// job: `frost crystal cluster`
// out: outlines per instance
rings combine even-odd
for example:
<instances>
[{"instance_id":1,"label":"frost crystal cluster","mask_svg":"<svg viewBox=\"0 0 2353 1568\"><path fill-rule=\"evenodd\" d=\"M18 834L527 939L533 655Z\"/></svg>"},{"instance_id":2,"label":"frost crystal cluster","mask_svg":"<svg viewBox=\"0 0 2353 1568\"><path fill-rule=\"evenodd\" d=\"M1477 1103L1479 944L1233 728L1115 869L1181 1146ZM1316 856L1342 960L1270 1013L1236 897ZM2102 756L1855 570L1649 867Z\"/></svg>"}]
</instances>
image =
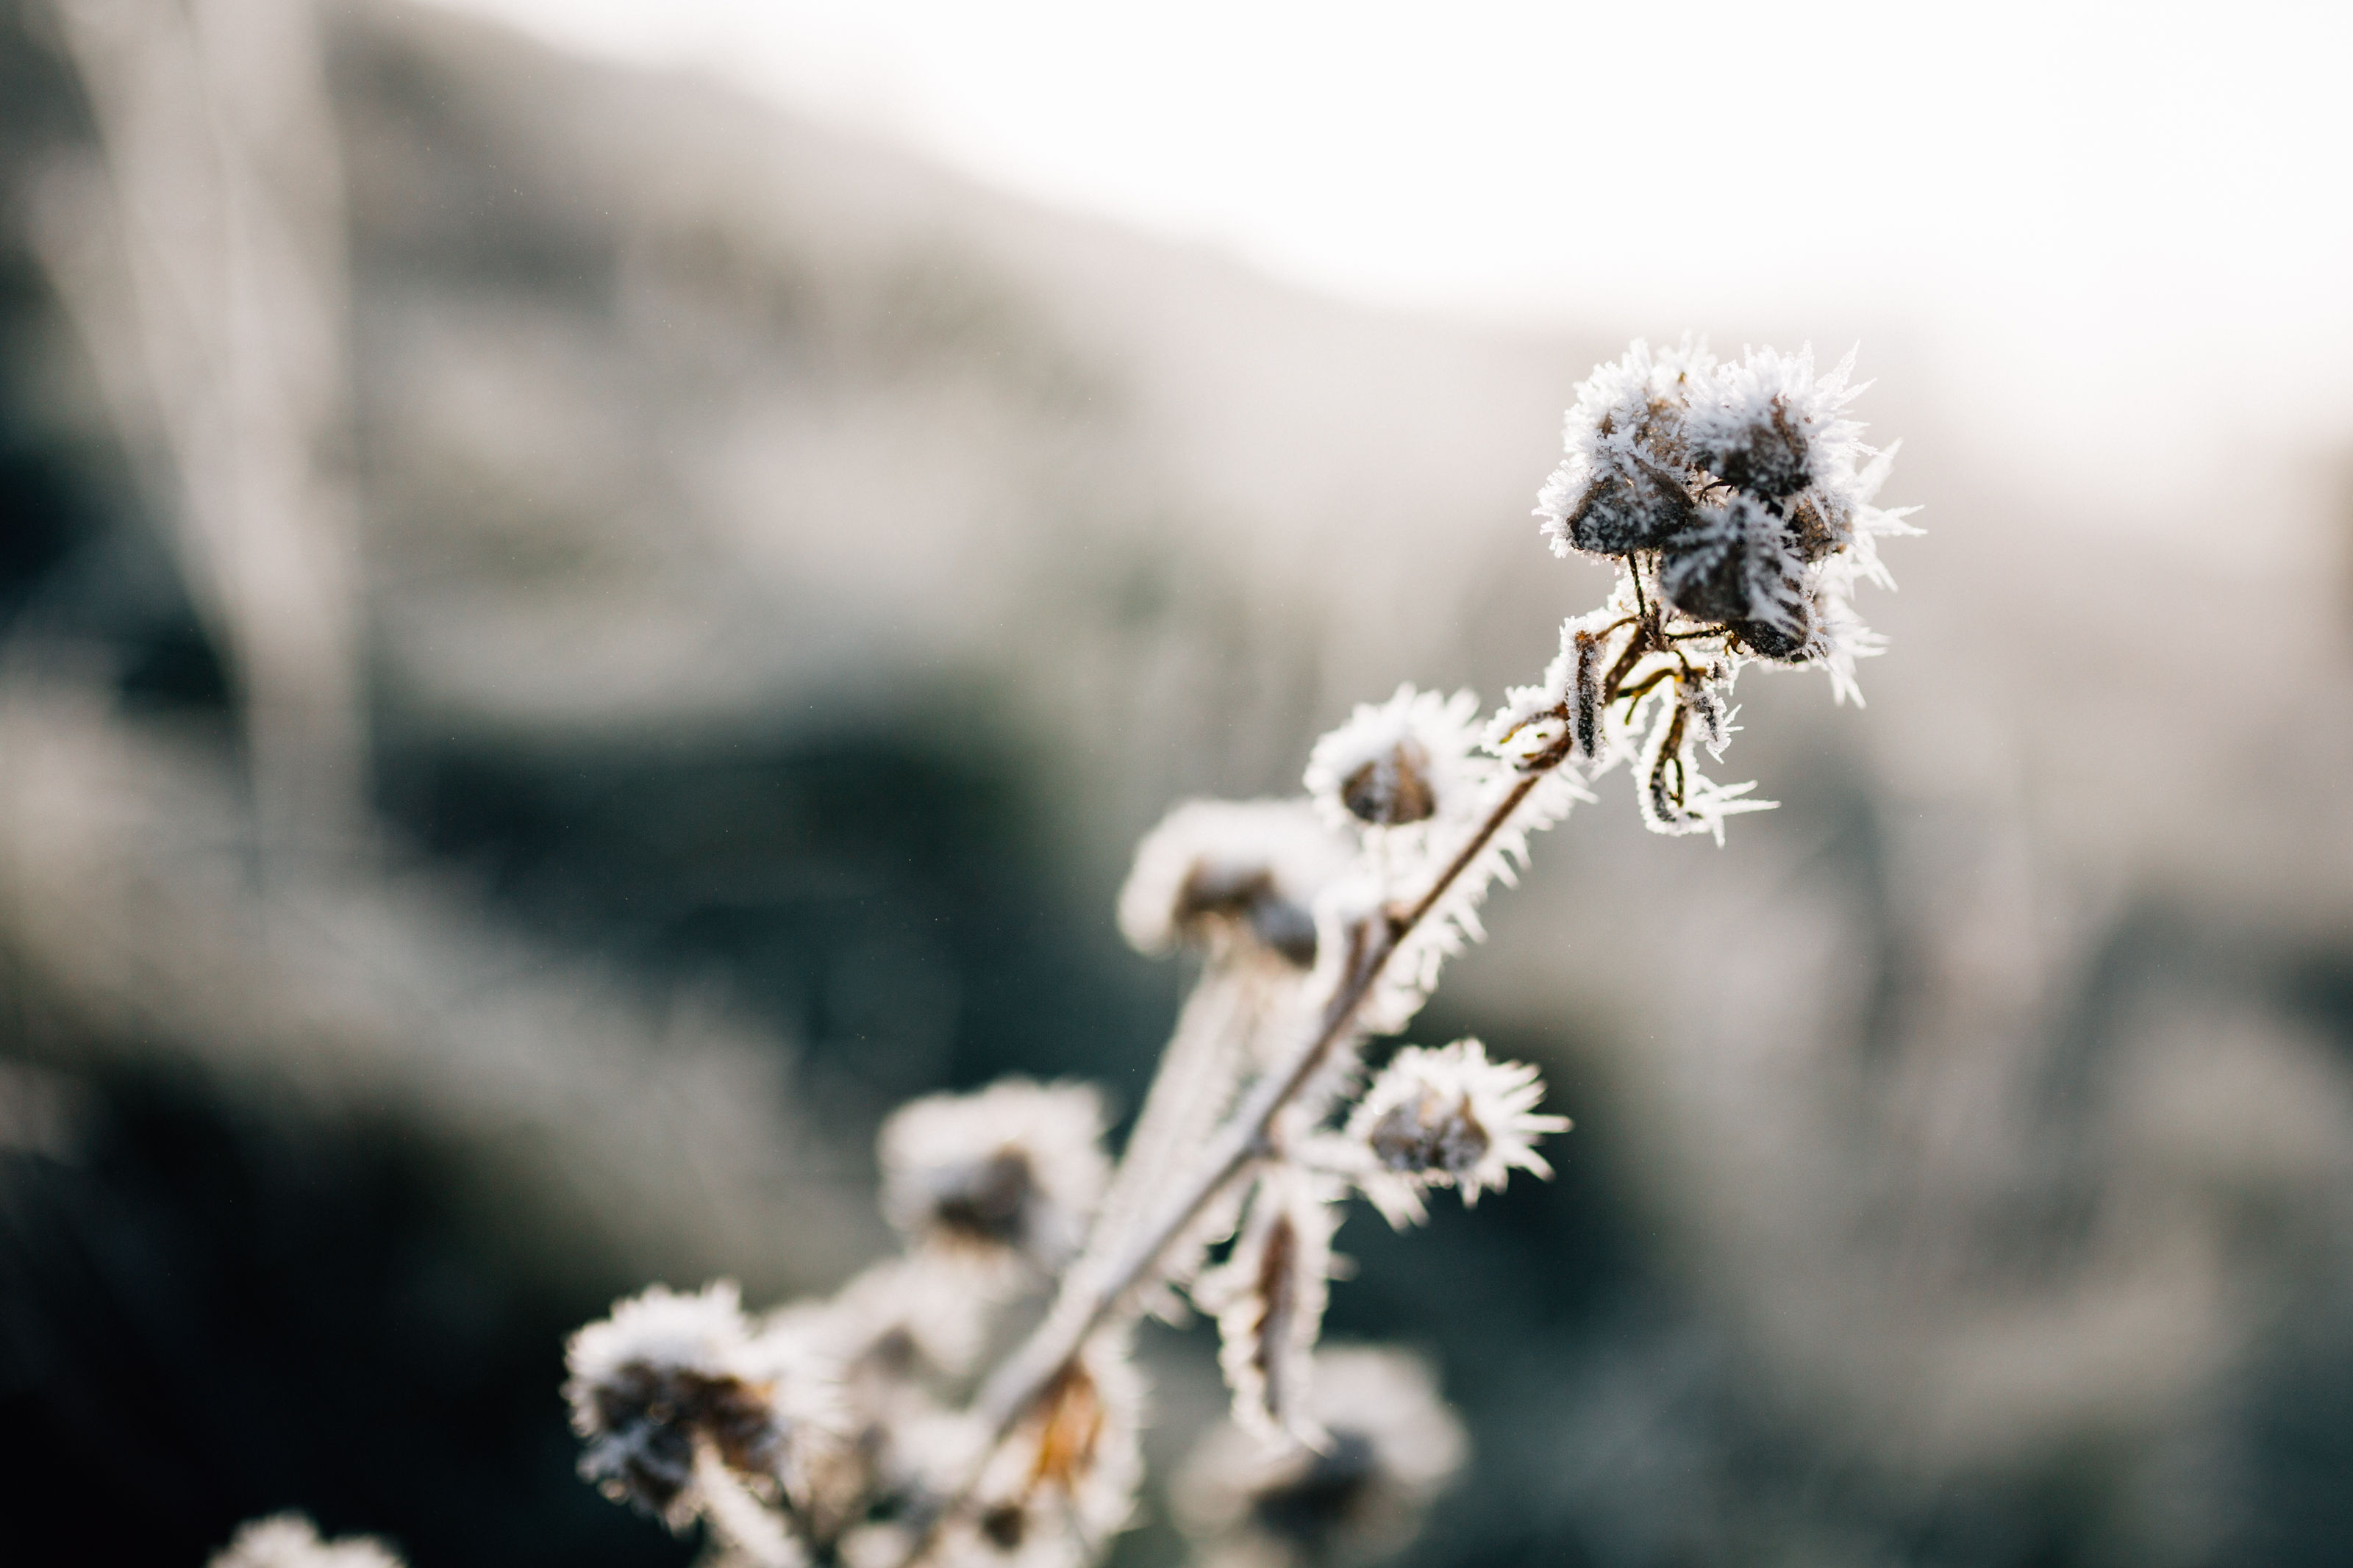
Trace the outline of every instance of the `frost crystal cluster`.
<instances>
[{"instance_id":1,"label":"frost crystal cluster","mask_svg":"<svg viewBox=\"0 0 2353 1568\"><path fill-rule=\"evenodd\" d=\"M1402 1545L1468 1449L1427 1365L1390 1349L1321 1346L1336 1230L1359 1195L1397 1227L1419 1223L1434 1192L1473 1204L1519 1173L1550 1175L1538 1142L1565 1131L1533 1066L1492 1059L1479 1040L1376 1049L1410 1024L1449 957L1482 935L1482 902L1527 864L1530 836L1562 820L1598 778L1628 763L1650 827L1722 839L1727 817L1769 805L1700 773L1733 733L1732 684L1746 663L1822 668L1840 700L1855 696L1854 661L1879 649L1850 603L1860 583L1886 584L1877 542L1912 530L1875 500L1890 456L1862 442L1848 362L1818 375L1810 354L1754 351L1731 363L1690 342L1656 354L1641 343L1579 386L1561 463L1537 506L1553 549L1611 561L1620 575L1606 604L1567 619L1550 668L1484 716L1473 696L1398 688L1314 743L1297 799L1180 804L1143 840L1117 907L1121 931L1144 954L1188 956L1198 975L1115 1164L1104 1152L1105 1107L1091 1088L1018 1081L912 1102L881 1129L881 1207L904 1246L827 1298L754 1317L724 1283L685 1296L656 1286L573 1337L567 1385L586 1479L680 1530L700 1521L728 1563L1056 1568L1093 1563L1136 1512L1147 1396L1132 1343L1140 1319L1199 1311L1216 1323L1232 1412L1173 1479L1167 1509L1213 1565L1366 1563Z\"/></svg>"}]
</instances>

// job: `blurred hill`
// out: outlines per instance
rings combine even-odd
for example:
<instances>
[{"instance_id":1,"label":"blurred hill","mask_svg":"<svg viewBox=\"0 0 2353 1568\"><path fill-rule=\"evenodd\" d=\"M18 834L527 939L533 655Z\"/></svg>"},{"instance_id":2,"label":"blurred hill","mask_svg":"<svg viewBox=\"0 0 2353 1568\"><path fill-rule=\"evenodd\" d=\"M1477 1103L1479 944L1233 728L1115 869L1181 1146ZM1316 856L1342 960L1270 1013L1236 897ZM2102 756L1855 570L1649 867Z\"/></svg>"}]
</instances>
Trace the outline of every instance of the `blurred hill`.
<instances>
[{"instance_id":1,"label":"blurred hill","mask_svg":"<svg viewBox=\"0 0 2353 1568\"><path fill-rule=\"evenodd\" d=\"M127 1553L193 1562L239 1518L290 1503L408 1542L418 1563L677 1560L677 1548L575 1484L554 1390L560 1333L640 1280L737 1275L757 1300L829 1287L875 1247L867 1139L898 1098L1018 1069L1141 1092L1177 982L1117 947L1109 911L1131 843L1176 797L1290 791L1314 733L1402 679L1496 692L1535 671L1601 579L1544 553L1527 514L1573 384L1618 343L1377 314L1285 289L1226 261L1015 202L691 80L589 65L428 8L369 3L328 13L325 54L348 220L353 480L374 827L343 852L284 866L262 852L229 651L33 232L58 170L91 157L91 114L45 6L0 10L0 1413L39 1453L5 1495L65 1542L110 1519ZM1862 606L1894 639L1853 712L1814 680L1752 673L1730 768L1785 804L1715 848L1644 836L1619 780L1553 837L1423 1024L1544 1062L1570 1134L1561 1180L1398 1239L1352 1221L1338 1330L1432 1346L1485 1458L1418 1553L1422 1563L2200 1563L2332 1562L2353 1516L2353 885L2346 451L2250 450L2230 490L2102 514L2036 495L1892 323L1863 354L1873 430L1906 437L1890 492L1932 531L1889 551L1905 592ZM1163 1369L1170 1429L1206 1407L1177 1343Z\"/></svg>"}]
</instances>

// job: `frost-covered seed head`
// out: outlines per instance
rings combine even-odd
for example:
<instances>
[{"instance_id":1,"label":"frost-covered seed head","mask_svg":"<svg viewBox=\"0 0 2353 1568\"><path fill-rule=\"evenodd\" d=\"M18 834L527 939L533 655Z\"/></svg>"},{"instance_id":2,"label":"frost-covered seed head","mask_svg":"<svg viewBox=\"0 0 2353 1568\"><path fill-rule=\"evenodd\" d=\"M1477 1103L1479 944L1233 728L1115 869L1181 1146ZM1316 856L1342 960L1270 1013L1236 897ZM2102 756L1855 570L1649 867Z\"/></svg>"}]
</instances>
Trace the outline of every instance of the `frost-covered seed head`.
<instances>
[{"instance_id":1,"label":"frost-covered seed head","mask_svg":"<svg viewBox=\"0 0 2353 1568\"><path fill-rule=\"evenodd\" d=\"M1448 698L1405 685L1384 705L1359 705L1348 721L1323 737L1312 751L1305 783L1319 807L1336 826L1354 823L1375 828L1409 828L1441 818L1457 818L1472 810L1488 773L1484 762L1478 757L1477 702L1467 690Z\"/></svg>"},{"instance_id":2,"label":"frost-covered seed head","mask_svg":"<svg viewBox=\"0 0 2353 1568\"><path fill-rule=\"evenodd\" d=\"M1107 1179L1108 1166L1099 1144L1104 1121L1101 1098L1092 1087L1009 1079L971 1095L926 1097L903 1107L886 1121L879 1137L885 1217L917 1244L987 1258L1018 1256L1050 1272L1075 1253Z\"/></svg>"},{"instance_id":3,"label":"frost-covered seed head","mask_svg":"<svg viewBox=\"0 0 2353 1568\"><path fill-rule=\"evenodd\" d=\"M388 1545L374 1537L359 1536L323 1542L310 1520L300 1513L287 1512L243 1524L225 1549L210 1560L209 1568L402 1568L402 1560Z\"/></svg>"},{"instance_id":4,"label":"frost-covered seed head","mask_svg":"<svg viewBox=\"0 0 2353 1568\"><path fill-rule=\"evenodd\" d=\"M1843 411L1861 388L1848 385L1848 363L1817 377L1810 348L1789 355L1769 348L1747 351L1740 361L1725 363L1694 391L1683 427L1693 460L1727 485L1770 500L1790 496L1821 480L1834 485L1852 467L1860 427Z\"/></svg>"},{"instance_id":5,"label":"frost-covered seed head","mask_svg":"<svg viewBox=\"0 0 2353 1568\"><path fill-rule=\"evenodd\" d=\"M1566 459L1541 493L1536 510L1553 549L1613 559L1634 579L1653 571L1669 616L1651 639L1692 650L1711 637L1725 654L1827 668L1840 700L1857 695L1854 661L1879 649L1848 603L1857 581L1889 582L1876 557L1876 538L1910 531L1902 510L1874 505L1891 455L1865 445L1847 406L1862 389L1850 384L1852 356L1818 375L1810 351L1747 350L1739 360L1719 363L1689 339L1673 353L1654 353L1640 342L1618 363L1599 366L1580 387L1566 425Z\"/></svg>"},{"instance_id":6,"label":"frost-covered seed head","mask_svg":"<svg viewBox=\"0 0 2353 1568\"><path fill-rule=\"evenodd\" d=\"M1546 539L1559 555L1577 551L1613 557L1652 547L1680 525L1690 505L1683 425L1694 384L1711 374L1715 363L1703 344L1688 338L1676 349L1655 353L1639 340L1620 361L1599 366L1577 388L1577 399L1564 421L1565 459L1543 489L1536 510Z\"/></svg>"},{"instance_id":7,"label":"frost-covered seed head","mask_svg":"<svg viewBox=\"0 0 2353 1568\"><path fill-rule=\"evenodd\" d=\"M659 1286L617 1304L609 1319L579 1330L567 1348L567 1396L575 1428L585 1443L580 1473L615 1501L628 1501L681 1528L694 1513L693 1486L698 1454L707 1447L731 1470L772 1485L781 1478L792 1424L778 1403L776 1381L752 1340L733 1283L718 1282L693 1295L679 1295Z\"/></svg>"},{"instance_id":8,"label":"frost-covered seed head","mask_svg":"<svg viewBox=\"0 0 2353 1568\"><path fill-rule=\"evenodd\" d=\"M1659 547L1691 521L1694 509L1689 493L1673 476L1661 473L1645 463L1627 473L1603 473L1593 481L1562 523L1569 544L1587 553L1614 557Z\"/></svg>"},{"instance_id":9,"label":"frost-covered seed head","mask_svg":"<svg viewBox=\"0 0 2353 1568\"><path fill-rule=\"evenodd\" d=\"M1211 945L1239 937L1303 967L1313 964L1315 951L1314 900L1318 893L1346 868L1353 847L1322 820L1310 801L1299 800L1192 801L1177 806L1143 840L1119 901L1120 928L1131 944L1147 954L1164 953L1180 945Z\"/></svg>"},{"instance_id":10,"label":"frost-covered seed head","mask_svg":"<svg viewBox=\"0 0 2353 1568\"><path fill-rule=\"evenodd\" d=\"M1804 566L1784 520L1771 505L1746 495L1735 495L1728 502L1699 509L1691 526L1670 540L1662 553L1661 589L1673 607L1699 622L1725 626L1738 638L1750 624L1760 625L1772 644L1804 646L1811 627L1812 607L1804 579Z\"/></svg>"},{"instance_id":11,"label":"frost-covered seed head","mask_svg":"<svg viewBox=\"0 0 2353 1568\"><path fill-rule=\"evenodd\" d=\"M1403 1549L1420 1524L1420 1513L1459 1469L1468 1446L1460 1423L1440 1397L1427 1364L1402 1351L1369 1347L1335 1347L1315 1357L1315 1406L1329 1442L1321 1451L1301 1447L1271 1452L1240 1430L1229 1426L1212 1431L1187 1459L1172 1489L1172 1509L1186 1532L1224 1552L1211 1561L1335 1565L1376 1561Z\"/></svg>"},{"instance_id":12,"label":"frost-covered seed head","mask_svg":"<svg viewBox=\"0 0 2353 1568\"><path fill-rule=\"evenodd\" d=\"M1490 1061L1481 1042L1466 1038L1436 1050L1407 1046L1382 1069L1348 1121L1345 1136L1369 1157L1370 1172L1359 1184L1394 1224L1422 1218L1421 1191L1430 1186L1453 1186L1471 1205L1484 1190L1501 1190L1514 1168L1549 1177L1551 1168L1533 1149L1535 1138L1569 1128L1567 1119L1534 1112L1545 1091L1535 1068L1525 1064Z\"/></svg>"},{"instance_id":13,"label":"frost-covered seed head","mask_svg":"<svg viewBox=\"0 0 2353 1568\"><path fill-rule=\"evenodd\" d=\"M1779 499L1805 489L1811 481L1810 449L1807 436L1794 422L1787 397L1776 394L1760 407L1743 409L1741 416L1713 427L1703 418L1694 420L1692 448L1694 456L1728 485L1763 497Z\"/></svg>"}]
</instances>

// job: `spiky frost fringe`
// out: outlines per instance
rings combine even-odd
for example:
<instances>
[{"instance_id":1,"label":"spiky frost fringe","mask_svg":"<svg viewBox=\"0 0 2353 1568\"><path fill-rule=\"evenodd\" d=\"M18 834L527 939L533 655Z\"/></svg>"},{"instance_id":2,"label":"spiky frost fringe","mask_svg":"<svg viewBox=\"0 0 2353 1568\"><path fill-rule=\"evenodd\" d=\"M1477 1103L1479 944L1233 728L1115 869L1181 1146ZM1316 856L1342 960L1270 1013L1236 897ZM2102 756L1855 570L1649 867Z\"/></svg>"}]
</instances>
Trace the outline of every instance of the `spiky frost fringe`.
<instances>
[{"instance_id":1,"label":"spiky frost fringe","mask_svg":"<svg viewBox=\"0 0 2353 1568\"><path fill-rule=\"evenodd\" d=\"M1552 1169L1533 1146L1538 1137L1569 1130L1567 1118L1536 1113L1545 1089L1535 1068L1524 1063L1490 1060L1481 1041L1466 1038L1436 1049L1406 1046L1377 1074L1335 1144L1360 1189L1396 1229L1425 1219L1424 1192L1436 1185L1457 1188L1466 1206L1474 1206L1482 1191L1501 1191L1514 1168L1548 1179Z\"/></svg>"},{"instance_id":2,"label":"spiky frost fringe","mask_svg":"<svg viewBox=\"0 0 2353 1568\"><path fill-rule=\"evenodd\" d=\"M1444 890L1416 928L1403 935L1356 1016L1362 1034L1392 1034L1406 1027L1433 990L1446 961L1485 936L1478 910L1493 885L1514 886L1529 861L1529 837L1564 820L1577 803L1593 798L1572 770L1564 766L1543 775ZM1319 902L1319 965L1307 988L1310 996L1327 997L1348 981L1391 913L1416 902L1467 844L1517 780L1504 774L1490 781L1482 816L1430 840L1409 868L1384 867L1336 883ZM1344 1050L1334 1052L1334 1073L1353 1072L1354 1059Z\"/></svg>"},{"instance_id":3,"label":"spiky frost fringe","mask_svg":"<svg viewBox=\"0 0 2353 1568\"><path fill-rule=\"evenodd\" d=\"M1303 782L1320 813L1338 831L1363 829L1387 842L1411 847L1475 814L1494 768L1478 751L1479 707L1475 695L1463 689L1450 697L1402 684L1385 704L1358 704L1349 720L1319 739L1311 753Z\"/></svg>"},{"instance_id":4,"label":"spiky frost fringe","mask_svg":"<svg viewBox=\"0 0 2353 1568\"><path fill-rule=\"evenodd\" d=\"M1312 1355L1325 1308L1332 1259L1330 1242L1338 1223L1335 1184L1328 1178L1293 1166L1277 1165L1262 1173L1251 1195L1247 1218L1229 1259L1195 1284L1195 1302L1216 1318L1220 1333L1220 1365L1233 1395L1232 1411L1236 1423L1271 1441L1286 1439L1317 1447L1325 1436L1312 1410Z\"/></svg>"}]
</instances>

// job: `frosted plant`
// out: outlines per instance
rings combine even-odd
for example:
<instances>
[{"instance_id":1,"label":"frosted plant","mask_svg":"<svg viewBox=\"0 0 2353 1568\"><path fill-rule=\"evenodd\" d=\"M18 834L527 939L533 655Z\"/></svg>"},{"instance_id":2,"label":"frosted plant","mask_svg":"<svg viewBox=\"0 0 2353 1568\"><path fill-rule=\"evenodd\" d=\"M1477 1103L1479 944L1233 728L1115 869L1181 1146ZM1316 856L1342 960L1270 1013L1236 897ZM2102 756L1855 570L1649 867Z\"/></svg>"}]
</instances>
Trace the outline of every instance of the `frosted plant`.
<instances>
[{"instance_id":1,"label":"frosted plant","mask_svg":"<svg viewBox=\"0 0 2353 1568\"><path fill-rule=\"evenodd\" d=\"M681 1530L699 1516L712 1521L747 1556L777 1561L791 1555L759 1504L805 1492L811 1450L830 1442L826 1370L803 1352L789 1331L755 1335L741 1310L736 1286L723 1281L693 1295L679 1295L659 1286L617 1305L611 1317L580 1331L568 1346L565 1393L584 1449L580 1472L613 1499L630 1502Z\"/></svg>"},{"instance_id":2,"label":"frosted plant","mask_svg":"<svg viewBox=\"0 0 2353 1568\"><path fill-rule=\"evenodd\" d=\"M403 1568L401 1557L386 1544L375 1537L356 1536L323 1542L310 1519L290 1511L249 1522L241 1526L227 1546L210 1560L209 1568Z\"/></svg>"},{"instance_id":3,"label":"frosted plant","mask_svg":"<svg viewBox=\"0 0 2353 1568\"><path fill-rule=\"evenodd\" d=\"M1146 1394L1131 1352L1137 1320L1201 1310L1216 1322L1233 1417L1187 1464L1172 1501L1209 1562L1231 1566L1345 1563L1400 1543L1466 1447L1426 1367L1392 1351L1318 1352L1336 1230L1354 1194L1400 1227L1423 1219L1431 1193L1451 1189L1468 1206L1519 1172L1550 1175L1537 1142L1566 1131L1532 1066L1492 1060L1479 1041L1398 1048L1366 1082L1365 1045L1409 1026L1451 956L1482 935L1482 901L1527 863L1530 836L1562 820L1599 778L1627 763L1649 827L1723 839L1727 819L1770 805L1701 773L1734 734L1733 682L1749 663L1824 669L1839 700L1856 698L1855 660L1880 650L1851 605L1858 584L1888 584L1876 542L1913 530L1875 500L1891 456L1862 444L1848 362L1817 374L1810 354L1755 351L1724 363L1691 341L1659 353L1640 343L1582 384L1537 511L1553 549L1611 561L1619 581L1599 608L1567 618L1550 667L1482 721L1475 699L1405 688L1363 707L1309 751L1301 799L1181 804L1144 839L1117 906L1121 931L1140 952L1192 955L1200 972L1115 1168L1102 1151L1103 1102L1086 1087L1012 1081L904 1107L881 1131L881 1204L907 1250L856 1277L836 1296L750 1321L727 1286L686 1298L651 1290L574 1338L569 1387L588 1479L672 1522L707 1521L732 1562L839 1561L855 1568L1071 1568L1096 1560L1134 1510Z\"/></svg>"},{"instance_id":4,"label":"frosted plant","mask_svg":"<svg viewBox=\"0 0 2353 1568\"><path fill-rule=\"evenodd\" d=\"M1501 1190L1514 1168L1548 1178L1550 1167L1533 1147L1538 1136L1570 1130L1567 1118L1534 1113L1544 1089L1535 1069L1524 1064L1490 1061L1481 1042L1467 1038L1436 1050L1407 1046L1383 1069L1351 1114L1342 1136L1324 1142L1331 1168L1348 1174L1394 1226L1425 1218L1424 1193L1433 1187L1455 1187L1471 1206L1482 1190Z\"/></svg>"},{"instance_id":5,"label":"frosted plant","mask_svg":"<svg viewBox=\"0 0 2353 1568\"><path fill-rule=\"evenodd\" d=\"M1103 1193L1109 1168L1099 1146L1103 1117L1098 1092L1085 1085L1042 1086L1016 1079L969 1096L929 1096L902 1108L885 1123L880 1139L884 1212L895 1227L915 1243L985 1259L1018 1258L1050 1273L1074 1254Z\"/></svg>"},{"instance_id":6,"label":"frosted plant","mask_svg":"<svg viewBox=\"0 0 2353 1568\"><path fill-rule=\"evenodd\" d=\"M1460 1423L1441 1399L1429 1368L1419 1357L1387 1347L1349 1346L1326 1349L1314 1357L1314 1415L1327 1436L1319 1447L1293 1447L1271 1459L1262 1442L1237 1425L1221 1426L1204 1435L1176 1476L1169 1500L1176 1521L1215 1568L1324 1568L1388 1557L1409 1545L1425 1509L1460 1468L1469 1446Z\"/></svg>"}]
</instances>

